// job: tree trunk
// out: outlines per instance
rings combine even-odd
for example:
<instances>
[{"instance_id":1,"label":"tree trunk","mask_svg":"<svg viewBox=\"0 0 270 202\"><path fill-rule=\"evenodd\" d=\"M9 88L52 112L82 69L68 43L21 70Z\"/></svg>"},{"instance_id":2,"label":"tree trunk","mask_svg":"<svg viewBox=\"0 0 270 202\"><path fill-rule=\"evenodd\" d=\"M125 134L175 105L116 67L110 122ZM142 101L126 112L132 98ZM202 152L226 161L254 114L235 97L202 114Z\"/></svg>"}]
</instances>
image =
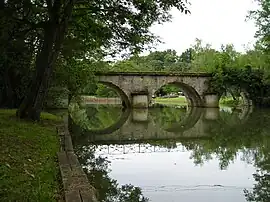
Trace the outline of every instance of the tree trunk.
<instances>
[{"instance_id":1,"label":"tree trunk","mask_svg":"<svg viewBox=\"0 0 270 202\"><path fill-rule=\"evenodd\" d=\"M2 103L2 107L6 108L10 108L14 107L14 101L13 96L14 98L14 93L11 85L10 78L8 71L8 69L7 69L4 74L4 79L5 83L4 81L5 87L5 97Z\"/></svg>"},{"instance_id":2,"label":"tree trunk","mask_svg":"<svg viewBox=\"0 0 270 202\"><path fill-rule=\"evenodd\" d=\"M17 112L17 117L34 120L40 120L40 113L42 109L43 101L46 95L48 89L49 79L50 79L54 63L54 58L58 57L58 53L53 50L54 43L54 39L57 33L55 27L46 26L45 31L44 41L42 49L37 56L36 61L35 67L36 65L36 73L34 78L31 83L30 90L24 99L22 103Z\"/></svg>"},{"instance_id":3,"label":"tree trunk","mask_svg":"<svg viewBox=\"0 0 270 202\"><path fill-rule=\"evenodd\" d=\"M27 94L19 108L16 113L19 118L25 119L29 119L35 121L40 121L40 114L42 110L44 100L47 94L50 80L53 69L61 48L65 36L67 31L68 22L71 16L72 11L73 7L73 0L69 0L62 2L59 0L55 0L53 7L49 11L51 18L48 22L44 28L44 38L43 45L39 53L36 58L36 65L35 63L36 72L35 76L31 84L29 93ZM62 17L60 16L61 10L63 5L64 12Z\"/></svg>"}]
</instances>

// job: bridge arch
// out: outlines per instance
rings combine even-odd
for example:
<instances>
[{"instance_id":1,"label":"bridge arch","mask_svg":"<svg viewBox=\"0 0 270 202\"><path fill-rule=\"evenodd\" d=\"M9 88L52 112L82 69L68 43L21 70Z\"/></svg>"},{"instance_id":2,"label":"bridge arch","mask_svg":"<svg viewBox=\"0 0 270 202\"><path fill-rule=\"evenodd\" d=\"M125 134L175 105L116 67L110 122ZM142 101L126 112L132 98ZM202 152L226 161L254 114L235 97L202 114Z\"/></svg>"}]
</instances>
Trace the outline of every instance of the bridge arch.
<instances>
[{"instance_id":1,"label":"bridge arch","mask_svg":"<svg viewBox=\"0 0 270 202\"><path fill-rule=\"evenodd\" d=\"M125 106L123 107L127 107L130 108L131 104L127 94L118 86L112 83L113 82L102 81L98 81L99 84L102 84L112 89L118 94L122 101L122 104Z\"/></svg>"},{"instance_id":2,"label":"bridge arch","mask_svg":"<svg viewBox=\"0 0 270 202\"><path fill-rule=\"evenodd\" d=\"M164 86L169 85L173 85L177 87L182 90L187 100L189 106L195 107L199 107L203 106L203 100L201 96L199 94L195 88L190 85L183 82L177 81L173 81L171 82L165 82L155 87L152 91L151 97L161 88Z\"/></svg>"},{"instance_id":3,"label":"bridge arch","mask_svg":"<svg viewBox=\"0 0 270 202\"><path fill-rule=\"evenodd\" d=\"M86 131L88 135L101 135L105 134L112 133L117 130L119 129L125 124L129 117L131 112L131 109L129 108L125 108L127 109L122 110L122 113L120 117L114 124L103 129L89 129Z\"/></svg>"},{"instance_id":4,"label":"bridge arch","mask_svg":"<svg viewBox=\"0 0 270 202\"><path fill-rule=\"evenodd\" d=\"M239 97L237 98L241 97L242 101L241 99L241 104L238 103L239 106L247 106L251 107L253 104L251 97L249 93L245 88L239 87L232 85L230 85L226 90L222 91L219 95L219 103L220 103L222 96L227 97L227 95L231 95L231 97L233 97L233 94L227 89L233 89L235 86L238 92L234 96L235 97Z\"/></svg>"},{"instance_id":5,"label":"bridge arch","mask_svg":"<svg viewBox=\"0 0 270 202\"><path fill-rule=\"evenodd\" d=\"M227 126L233 127L238 126L242 124L244 124L249 120L250 116L251 115L253 111L253 107L252 106L244 105L240 107L236 109L235 109L230 113L233 115L235 115L235 118L230 117L229 119L225 119L227 118L220 115L222 114L220 112L219 120L221 123Z\"/></svg>"},{"instance_id":6,"label":"bridge arch","mask_svg":"<svg viewBox=\"0 0 270 202\"><path fill-rule=\"evenodd\" d=\"M152 102L152 97L155 92L163 86L167 84L174 84L180 86L185 93L188 98L189 104L190 106L201 107L207 107L214 104L211 103L213 99L209 99L209 97L205 97L205 94L209 88L209 81L213 75L206 73L181 73L159 72L97 72L95 73L97 81L108 82L113 84L120 88L127 96L133 108L144 108L150 106ZM210 107L219 107L215 105Z\"/></svg>"},{"instance_id":7,"label":"bridge arch","mask_svg":"<svg viewBox=\"0 0 270 202\"><path fill-rule=\"evenodd\" d=\"M246 106L252 106L252 101L250 97L250 95L247 91L246 89L241 89L240 97L241 96L243 100L243 105Z\"/></svg>"},{"instance_id":8,"label":"bridge arch","mask_svg":"<svg viewBox=\"0 0 270 202\"><path fill-rule=\"evenodd\" d=\"M131 113L131 109L125 109L122 114L120 118L112 125L103 129L85 129L80 131L80 127L74 123L73 128L77 129L77 133L81 134L78 138L74 137L74 141L79 144L84 145L89 144L89 142L95 142L98 144L103 141L103 142L108 140L116 143L120 141L121 142L144 141L144 139L160 140L164 139L173 138L173 139L182 137L184 132L192 128L197 123L202 112L200 108L187 108L186 114L180 122L180 123L173 124L167 127L158 127L155 123L154 118L158 118L155 116L149 116L149 121L141 123L132 121Z\"/></svg>"},{"instance_id":9,"label":"bridge arch","mask_svg":"<svg viewBox=\"0 0 270 202\"><path fill-rule=\"evenodd\" d=\"M127 121L130 115L131 111L131 109L129 108L125 108L124 110L123 108L121 115L117 121L113 124L103 129L88 129L82 126L81 126L73 120L72 116L69 115L69 129L72 133L76 134L78 134L73 136L73 141L79 144L84 144L92 141L92 140L96 135L100 135L109 134L120 129Z\"/></svg>"},{"instance_id":10,"label":"bridge arch","mask_svg":"<svg viewBox=\"0 0 270 202\"><path fill-rule=\"evenodd\" d=\"M204 109L195 107L195 108L191 107L191 108L187 107L187 109L183 118L179 123L172 124L171 126L164 128L160 127L160 131L162 131L172 133L181 133L191 128L197 123L201 116ZM121 128L127 121L132 125L138 125L138 122L133 122L131 116L130 118L131 113L131 109L127 109L125 110L124 110L119 120L112 125L108 127L103 129L93 130L87 130L87 134L90 135L105 135L113 136L115 132ZM147 121L149 122L140 123L145 126L149 124L150 125L152 124L153 128L157 129L158 128L154 123L153 125L153 120L154 116ZM151 128L143 127L146 130L140 133L143 134L148 130ZM151 110L150 112L147 113L151 113Z\"/></svg>"}]
</instances>

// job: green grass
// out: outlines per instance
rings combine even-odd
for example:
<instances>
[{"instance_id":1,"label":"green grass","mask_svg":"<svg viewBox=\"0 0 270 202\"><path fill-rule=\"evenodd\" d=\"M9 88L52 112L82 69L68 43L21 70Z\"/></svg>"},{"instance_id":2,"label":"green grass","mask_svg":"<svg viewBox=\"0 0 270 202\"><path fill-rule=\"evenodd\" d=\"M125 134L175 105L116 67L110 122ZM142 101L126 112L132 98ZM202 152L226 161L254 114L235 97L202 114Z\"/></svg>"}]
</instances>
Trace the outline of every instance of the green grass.
<instances>
[{"instance_id":1,"label":"green grass","mask_svg":"<svg viewBox=\"0 0 270 202\"><path fill-rule=\"evenodd\" d=\"M186 98L183 96L182 97L170 98L162 98L158 97L154 99L155 103L166 104L187 104Z\"/></svg>"},{"instance_id":2,"label":"green grass","mask_svg":"<svg viewBox=\"0 0 270 202\"><path fill-rule=\"evenodd\" d=\"M56 131L55 126L61 119L51 114L45 113L41 114L41 123L35 123L19 120L15 116L15 110L0 110L0 141L1 145L0 154L0 201L44 201L48 202L60 200L60 188L59 171L56 154L59 149L59 143Z\"/></svg>"},{"instance_id":3,"label":"green grass","mask_svg":"<svg viewBox=\"0 0 270 202\"><path fill-rule=\"evenodd\" d=\"M187 101L185 97L183 95L182 97L170 98L164 98L158 97L154 99L155 103L164 104L165 104L186 105L187 103ZM230 106L233 107L238 105L240 103L237 101L233 100L233 98L231 97L223 97L225 98L221 98L219 103L222 105L226 106Z\"/></svg>"}]
</instances>

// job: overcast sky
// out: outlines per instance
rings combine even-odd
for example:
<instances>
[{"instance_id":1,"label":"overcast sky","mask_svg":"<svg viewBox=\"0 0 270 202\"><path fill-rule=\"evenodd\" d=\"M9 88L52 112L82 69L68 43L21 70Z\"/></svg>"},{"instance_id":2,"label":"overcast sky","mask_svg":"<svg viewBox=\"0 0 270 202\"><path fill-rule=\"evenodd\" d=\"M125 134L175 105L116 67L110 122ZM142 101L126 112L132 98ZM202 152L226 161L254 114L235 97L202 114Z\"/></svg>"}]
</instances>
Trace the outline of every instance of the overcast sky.
<instances>
[{"instance_id":1,"label":"overcast sky","mask_svg":"<svg viewBox=\"0 0 270 202\"><path fill-rule=\"evenodd\" d=\"M190 6L191 14L189 15L185 15L176 10L171 11L173 18L172 22L169 22L162 25L156 25L152 27L151 31L160 37L164 43L157 46L157 50L175 49L179 54L192 45L190 44L194 44L195 38L201 39L206 43L210 43L214 48L219 49L222 43L223 44L233 43L237 51L244 51L243 45L251 44L255 42L254 36L256 29L254 22L249 21L245 21L248 11L256 8L256 4L251 0L189 0L193 4Z\"/></svg>"}]
</instances>

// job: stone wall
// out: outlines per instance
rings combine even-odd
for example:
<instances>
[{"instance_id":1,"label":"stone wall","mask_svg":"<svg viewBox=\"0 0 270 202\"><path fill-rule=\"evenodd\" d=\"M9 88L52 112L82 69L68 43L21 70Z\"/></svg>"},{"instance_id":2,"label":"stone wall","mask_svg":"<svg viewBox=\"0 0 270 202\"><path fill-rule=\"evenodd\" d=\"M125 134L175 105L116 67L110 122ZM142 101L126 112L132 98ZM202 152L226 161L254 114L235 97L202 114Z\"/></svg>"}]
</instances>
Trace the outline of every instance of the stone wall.
<instances>
[{"instance_id":1,"label":"stone wall","mask_svg":"<svg viewBox=\"0 0 270 202\"><path fill-rule=\"evenodd\" d=\"M66 202L98 202L97 197L97 193L94 187L90 185L90 183L78 160L78 158L74 151L72 143L71 136L68 130L67 122L65 119L64 123L58 126L57 129L60 141L61 149L58 153L58 159L60 170L63 186L64 197Z\"/></svg>"}]
</instances>

